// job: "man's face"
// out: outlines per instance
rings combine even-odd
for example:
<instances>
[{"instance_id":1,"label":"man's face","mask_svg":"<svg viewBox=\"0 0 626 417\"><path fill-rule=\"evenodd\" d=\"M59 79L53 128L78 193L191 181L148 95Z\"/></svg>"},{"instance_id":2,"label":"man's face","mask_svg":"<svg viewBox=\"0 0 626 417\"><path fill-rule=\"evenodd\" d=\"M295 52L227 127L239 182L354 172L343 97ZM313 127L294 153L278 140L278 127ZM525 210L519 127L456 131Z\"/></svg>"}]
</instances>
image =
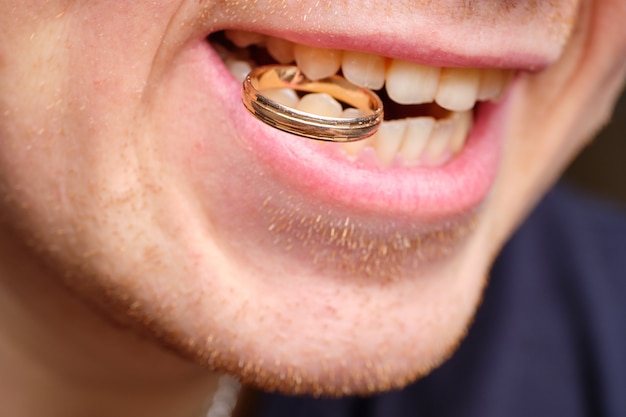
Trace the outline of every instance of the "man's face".
<instances>
[{"instance_id":1,"label":"man's face","mask_svg":"<svg viewBox=\"0 0 626 417\"><path fill-rule=\"evenodd\" d=\"M271 389L332 394L369 392L404 385L443 361L462 338L479 301L492 260L516 225L608 114L623 77L626 52L625 7L619 0L401 1L97 1L8 1L0 4L0 210L4 233L13 233L62 280L114 318L149 330L159 341L212 368L237 373L247 382ZM359 149L319 143L282 133L255 120L241 105L241 87L227 67L256 64L267 49L275 56L293 53L306 70L335 72L333 61L342 63L345 75L366 84L385 81L391 98L385 99L387 115L408 121L387 123L379 137ZM403 101L440 103L426 106L396 105ZM333 49L312 52L302 45ZM255 44L238 48L229 40Z\"/></svg>"}]
</instances>

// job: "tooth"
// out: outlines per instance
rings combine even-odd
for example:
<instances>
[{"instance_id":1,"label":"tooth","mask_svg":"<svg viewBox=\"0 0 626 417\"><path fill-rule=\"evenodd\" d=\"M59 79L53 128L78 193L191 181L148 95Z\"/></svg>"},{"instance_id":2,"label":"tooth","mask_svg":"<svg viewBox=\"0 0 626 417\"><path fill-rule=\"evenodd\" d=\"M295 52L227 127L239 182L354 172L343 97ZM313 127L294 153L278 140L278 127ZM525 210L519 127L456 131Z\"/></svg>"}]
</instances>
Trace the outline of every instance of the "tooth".
<instances>
[{"instance_id":1,"label":"tooth","mask_svg":"<svg viewBox=\"0 0 626 417\"><path fill-rule=\"evenodd\" d=\"M271 89L266 89L262 90L262 95L278 103L292 108L296 108L300 100L297 94L293 89L285 88L273 88Z\"/></svg>"},{"instance_id":2,"label":"tooth","mask_svg":"<svg viewBox=\"0 0 626 417\"><path fill-rule=\"evenodd\" d=\"M328 117L341 117L342 111L342 105L331 96L325 93L311 93L302 97L296 107L297 109L305 112Z\"/></svg>"},{"instance_id":3,"label":"tooth","mask_svg":"<svg viewBox=\"0 0 626 417\"><path fill-rule=\"evenodd\" d=\"M350 156L355 156L361 153L364 148L373 143L371 137L366 139L350 142L344 142L340 144L345 153Z\"/></svg>"},{"instance_id":4,"label":"tooth","mask_svg":"<svg viewBox=\"0 0 626 417\"><path fill-rule=\"evenodd\" d=\"M481 73L478 92L477 95L477 99L481 101L493 100L499 97L502 91L505 73L501 70L497 69L482 69Z\"/></svg>"},{"instance_id":5,"label":"tooth","mask_svg":"<svg viewBox=\"0 0 626 417\"><path fill-rule=\"evenodd\" d=\"M237 30L226 30L225 33L226 38L232 42L236 46L240 48L245 48L251 45L257 44L261 44L265 41L265 36L261 34L257 33L250 32Z\"/></svg>"},{"instance_id":6,"label":"tooth","mask_svg":"<svg viewBox=\"0 0 626 417\"><path fill-rule=\"evenodd\" d=\"M502 96L506 91L513 80L515 76L515 72L512 70L505 70L503 73L503 83L501 92L500 96L497 97L496 100L501 98Z\"/></svg>"},{"instance_id":7,"label":"tooth","mask_svg":"<svg viewBox=\"0 0 626 417\"><path fill-rule=\"evenodd\" d=\"M337 50L316 48L295 44L294 50L295 59L297 64L306 76L312 80L317 80L328 77L337 73L341 64L341 51Z\"/></svg>"},{"instance_id":8,"label":"tooth","mask_svg":"<svg viewBox=\"0 0 626 417\"><path fill-rule=\"evenodd\" d=\"M229 58L227 58L225 62L226 66L233 75L236 80L240 82L243 82L247 75L251 72L252 68L248 62Z\"/></svg>"},{"instance_id":9,"label":"tooth","mask_svg":"<svg viewBox=\"0 0 626 417\"><path fill-rule=\"evenodd\" d=\"M367 146L371 143L372 139L371 137L366 139L350 142L342 142L341 146L346 154L353 156L357 155ZM361 110L354 108L349 107L342 111L341 117L346 118L357 118L365 116L365 113Z\"/></svg>"},{"instance_id":10,"label":"tooth","mask_svg":"<svg viewBox=\"0 0 626 417\"><path fill-rule=\"evenodd\" d=\"M477 96L480 77L480 72L478 69L460 68L444 68L441 73L441 79L435 100L440 106L452 111L464 111L472 109L475 104Z\"/></svg>"},{"instance_id":11,"label":"tooth","mask_svg":"<svg viewBox=\"0 0 626 417\"><path fill-rule=\"evenodd\" d=\"M379 160L382 164L389 165L393 162L397 153L405 133L406 125L405 120L395 120L383 123L375 135L373 145Z\"/></svg>"},{"instance_id":12,"label":"tooth","mask_svg":"<svg viewBox=\"0 0 626 417\"><path fill-rule=\"evenodd\" d=\"M211 42L211 46L215 51L222 61L224 61L231 55L227 48L224 46L216 42Z\"/></svg>"},{"instance_id":13,"label":"tooth","mask_svg":"<svg viewBox=\"0 0 626 417\"><path fill-rule=\"evenodd\" d=\"M457 126L456 120L453 118L448 118L446 119L440 120L435 124L424 153L424 158L427 163L435 165L442 163L444 158L449 151L449 144L456 130Z\"/></svg>"},{"instance_id":14,"label":"tooth","mask_svg":"<svg viewBox=\"0 0 626 417\"><path fill-rule=\"evenodd\" d=\"M405 162L410 162L419 160L428 142L428 140L436 122L434 118L430 117L418 117L418 118L407 119L407 124L406 131L404 135L404 139L400 147L399 151Z\"/></svg>"},{"instance_id":15,"label":"tooth","mask_svg":"<svg viewBox=\"0 0 626 417\"><path fill-rule=\"evenodd\" d=\"M346 79L359 86L376 90L381 89L385 82L385 58L383 57L358 52L348 51L344 51L342 62L342 72Z\"/></svg>"},{"instance_id":16,"label":"tooth","mask_svg":"<svg viewBox=\"0 0 626 417\"><path fill-rule=\"evenodd\" d=\"M449 147L450 151L454 154L460 151L464 144L467 138L473 122L472 117L472 112L468 111L469 112L456 113L458 119L457 122L457 127L453 137L450 141Z\"/></svg>"},{"instance_id":17,"label":"tooth","mask_svg":"<svg viewBox=\"0 0 626 417\"><path fill-rule=\"evenodd\" d=\"M225 46L218 43L211 43L211 44L215 51L222 60L222 61L226 61L228 59L246 60L249 61L250 59L250 54L248 50L244 49L236 48L232 50L227 49Z\"/></svg>"},{"instance_id":18,"label":"tooth","mask_svg":"<svg viewBox=\"0 0 626 417\"><path fill-rule=\"evenodd\" d=\"M288 64L294 61L294 44L288 41L278 38L272 37L268 37L266 45L268 52L275 60L281 64Z\"/></svg>"},{"instance_id":19,"label":"tooth","mask_svg":"<svg viewBox=\"0 0 626 417\"><path fill-rule=\"evenodd\" d=\"M356 108L349 107L344 110L343 111L341 117L346 118L358 118L366 116L365 112L361 110Z\"/></svg>"},{"instance_id":20,"label":"tooth","mask_svg":"<svg viewBox=\"0 0 626 417\"><path fill-rule=\"evenodd\" d=\"M386 76L386 89L389 96L392 100L400 104L418 104L432 102L436 93L441 69L437 67L431 67L398 60L392 60Z\"/></svg>"}]
</instances>

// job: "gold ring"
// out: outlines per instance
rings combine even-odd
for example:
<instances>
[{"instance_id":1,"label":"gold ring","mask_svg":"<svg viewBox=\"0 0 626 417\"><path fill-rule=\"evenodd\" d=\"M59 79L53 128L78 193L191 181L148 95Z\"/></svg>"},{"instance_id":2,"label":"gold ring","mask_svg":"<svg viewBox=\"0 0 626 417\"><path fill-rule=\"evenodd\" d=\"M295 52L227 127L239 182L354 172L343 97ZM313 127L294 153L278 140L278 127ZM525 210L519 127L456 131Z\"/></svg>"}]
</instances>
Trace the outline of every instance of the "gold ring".
<instances>
[{"instance_id":1,"label":"gold ring","mask_svg":"<svg viewBox=\"0 0 626 417\"><path fill-rule=\"evenodd\" d=\"M261 121L280 130L316 140L339 142L348 142L364 139L374 134L378 129L383 120L383 104L379 97L371 90L354 85L341 76L336 75L316 81L311 80L304 75L298 67L286 65L270 65L255 68L248 74L243 83L243 103L250 112ZM263 95L264 89L286 88L309 93L326 93L347 106L355 108L359 111L359 117L328 117L301 111L279 103Z\"/></svg>"}]
</instances>

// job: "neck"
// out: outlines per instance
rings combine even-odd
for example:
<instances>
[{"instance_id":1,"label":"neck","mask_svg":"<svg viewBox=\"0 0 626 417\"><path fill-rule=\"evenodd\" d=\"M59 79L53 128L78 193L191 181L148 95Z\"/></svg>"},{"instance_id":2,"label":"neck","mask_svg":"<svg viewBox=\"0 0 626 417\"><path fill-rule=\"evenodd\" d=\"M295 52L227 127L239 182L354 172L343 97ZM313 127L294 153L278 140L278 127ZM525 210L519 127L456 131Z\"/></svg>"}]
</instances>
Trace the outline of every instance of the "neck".
<instances>
[{"instance_id":1,"label":"neck","mask_svg":"<svg viewBox=\"0 0 626 417\"><path fill-rule=\"evenodd\" d=\"M205 415L217 385L217 376L178 357L128 329L113 324L89 305L64 288L51 272L34 262L28 252L12 244L10 239L0 231L0 370L0 414L18 417L37 415L51 417L101 416L195 417Z\"/></svg>"}]
</instances>

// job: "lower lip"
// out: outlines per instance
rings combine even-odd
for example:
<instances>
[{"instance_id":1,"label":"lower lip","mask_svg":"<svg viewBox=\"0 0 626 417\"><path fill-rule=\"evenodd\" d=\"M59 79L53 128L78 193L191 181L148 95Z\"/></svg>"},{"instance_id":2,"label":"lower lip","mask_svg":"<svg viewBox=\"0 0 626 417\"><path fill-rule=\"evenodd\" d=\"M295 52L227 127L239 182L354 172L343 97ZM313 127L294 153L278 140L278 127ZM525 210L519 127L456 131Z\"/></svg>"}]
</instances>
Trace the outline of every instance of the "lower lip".
<instances>
[{"instance_id":1,"label":"lower lip","mask_svg":"<svg viewBox=\"0 0 626 417\"><path fill-rule=\"evenodd\" d=\"M224 109L232 119L236 134L255 155L257 159L292 189L317 202L334 207L342 207L350 211L388 216L407 216L416 221L436 222L453 220L471 213L483 202L491 189L497 174L501 153L501 141L505 124L508 99L504 97L499 103L482 103L476 110L474 125L462 151L441 167L407 167L401 166L383 167L375 163L362 163L351 161L333 144L320 145L314 141L294 136L277 130L259 121L246 110L241 101L241 86L232 76L207 42L202 42L201 49L213 91L223 99Z\"/></svg>"}]
</instances>

